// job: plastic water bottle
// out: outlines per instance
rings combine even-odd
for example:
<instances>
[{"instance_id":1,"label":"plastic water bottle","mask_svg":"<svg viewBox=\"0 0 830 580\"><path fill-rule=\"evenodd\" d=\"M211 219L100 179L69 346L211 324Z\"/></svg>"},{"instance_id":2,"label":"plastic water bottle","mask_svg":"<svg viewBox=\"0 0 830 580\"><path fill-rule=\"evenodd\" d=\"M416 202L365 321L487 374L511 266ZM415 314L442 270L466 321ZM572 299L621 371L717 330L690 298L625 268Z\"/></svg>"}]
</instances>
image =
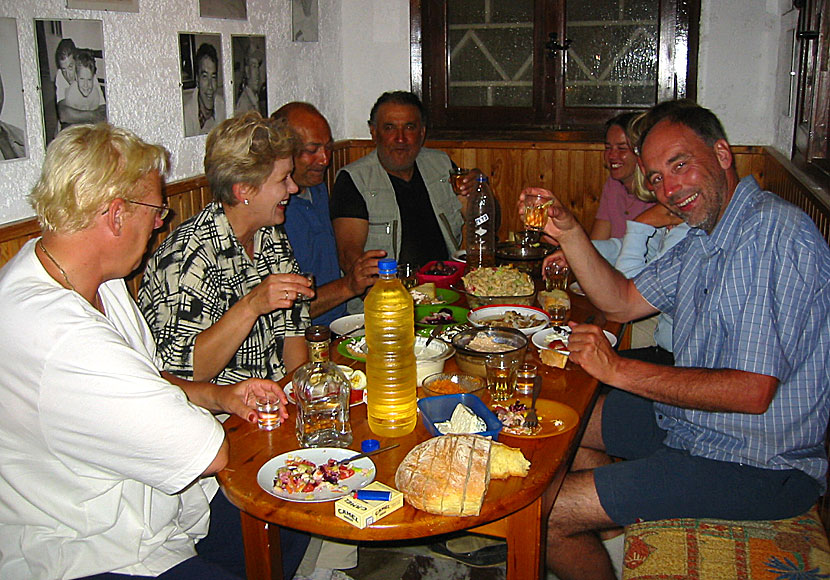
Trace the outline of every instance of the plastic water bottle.
<instances>
[{"instance_id":1,"label":"plastic water bottle","mask_svg":"<svg viewBox=\"0 0 830 580\"><path fill-rule=\"evenodd\" d=\"M468 271L481 267L488 267L495 266L496 224L495 215L495 200L486 176L480 174L477 179L477 187L468 202L466 220L466 261Z\"/></svg>"},{"instance_id":2,"label":"plastic water bottle","mask_svg":"<svg viewBox=\"0 0 830 580\"><path fill-rule=\"evenodd\" d=\"M405 436L413 431L417 420L416 393L416 361L414 351L414 307L411 295L396 276L397 264L395 259L383 259L379 261L379 277L365 299L364 306L367 352L366 360L368 421L371 431L378 436L387 437Z\"/></svg>"}]
</instances>

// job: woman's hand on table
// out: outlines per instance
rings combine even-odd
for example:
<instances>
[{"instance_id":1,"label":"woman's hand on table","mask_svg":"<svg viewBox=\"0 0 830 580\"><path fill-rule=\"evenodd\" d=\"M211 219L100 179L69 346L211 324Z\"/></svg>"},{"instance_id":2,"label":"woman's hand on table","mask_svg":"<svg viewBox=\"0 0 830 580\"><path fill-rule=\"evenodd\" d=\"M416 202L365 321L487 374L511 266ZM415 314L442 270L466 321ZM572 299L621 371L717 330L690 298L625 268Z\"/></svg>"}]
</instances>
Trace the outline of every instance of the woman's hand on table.
<instances>
[{"instance_id":1,"label":"woman's hand on table","mask_svg":"<svg viewBox=\"0 0 830 580\"><path fill-rule=\"evenodd\" d=\"M568 348L570 352L569 360L579 365L589 374L598 380L607 384L611 384L616 362L620 359L619 355L615 352L601 328L592 324L569 322L572 331L568 343Z\"/></svg>"},{"instance_id":2,"label":"woman's hand on table","mask_svg":"<svg viewBox=\"0 0 830 580\"><path fill-rule=\"evenodd\" d=\"M272 274L268 276L242 299L248 302L249 306L257 317L275 310L292 308L297 297L300 293L309 297L314 297L314 292L308 279L301 274Z\"/></svg>"}]
</instances>

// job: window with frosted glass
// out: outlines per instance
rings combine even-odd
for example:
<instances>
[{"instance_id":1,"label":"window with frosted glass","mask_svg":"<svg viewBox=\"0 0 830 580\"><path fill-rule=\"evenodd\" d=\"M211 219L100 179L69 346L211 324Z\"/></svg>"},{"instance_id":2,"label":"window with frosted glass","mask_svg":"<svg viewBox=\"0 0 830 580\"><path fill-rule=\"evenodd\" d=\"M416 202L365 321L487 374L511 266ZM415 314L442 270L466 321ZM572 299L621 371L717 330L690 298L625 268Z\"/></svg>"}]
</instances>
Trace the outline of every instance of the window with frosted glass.
<instances>
[{"instance_id":1,"label":"window with frosted glass","mask_svg":"<svg viewBox=\"0 0 830 580\"><path fill-rule=\"evenodd\" d=\"M658 61L657 46L659 6L655 0L595 0L591 2L567 2L566 37L571 41L567 54L565 81L565 105L570 106L648 106L654 104L656 90Z\"/></svg>"},{"instance_id":2,"label":"window with frosted glass","mask_svg":"<svg viewBox=\"0 0 830 580\"><path fill-rule=\"evenodd\" d=\"M449 0L447 12L449 39L449 102L451 106L470 106L527 107L532 105L533 76L533 0Z\"/></svg>"}]
</instances>

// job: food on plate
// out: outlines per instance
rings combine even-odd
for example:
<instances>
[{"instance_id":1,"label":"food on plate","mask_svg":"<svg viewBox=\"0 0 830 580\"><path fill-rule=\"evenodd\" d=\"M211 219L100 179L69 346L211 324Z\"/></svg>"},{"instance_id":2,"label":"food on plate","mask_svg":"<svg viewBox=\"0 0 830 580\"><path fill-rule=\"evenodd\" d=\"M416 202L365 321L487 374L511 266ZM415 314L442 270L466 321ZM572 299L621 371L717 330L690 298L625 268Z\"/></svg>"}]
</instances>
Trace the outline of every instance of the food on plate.
<instances>
[{"instance_id":1,"label":"food on plate","mask_svg":"<svg viewBox=\"0 0 830 580\"><path fill-rule=\"evenodd\" d=\"M523 314L513 310L509 310L501 314L479 319L477 322L483 326L494 327L509 327L518 329L529 328L542 324L546 321L532 314Z\"/></svg>"},{"instance_id":2,"label":"food on plate","mask_svg":"<svg viewBox=\"0 0 830 580\"><path fill-rule=\"evenodd\" d=\"M533 435L541 431L541 424L537 424L537 426L532 428L527 426L525 422L528 409L526 405L518 400L512 404L494 406L493 410L496 414L503 425L502 432L518 435ZM543 416L537 415L540 422Z\"/></svg>"},{"instance_id":3,"label":"food on plate","mask_svg":"<svg viewBox=\"0 0 830 580\"><path fill-rule=\"evenodd\" d=\"M569 355L566 350L561 352L559 351L546 349L540 351L540 357L543 364L553 367L561 368L565 368Z\"/></svg>"},{"instance_id":4,"label":"food on plate","mask_svg":"<svg viewBox=\"0 0 830 580\"><path fill-rule=\"evenodd\" d=\"M450 420L436 423L435 426L442 435L453 434L479 433L487 430L486 422L477 415L467 406L460 403L455 407Z\"/></svg>"},{"instance_id":5,"label":"food on plate","mask_svg":"<svg viewBox=\"0 0 830 580\"><path fill-rule=\"evenodd\" d=\"M434 282L429 282L414 287L410 289L410 293L412 296L415 305L422 305L441 304L445 302L444 299L437 297L436 286Z\"/></svg>"},{"instance_id":6,"label":"food on plate","mask_svg":"<svg viewBox=\"0 0 830 580\"><path fill-rule=\"evenodd\" d=\"M363 336L351 341L346 344L346 349L353 355L361 358L365 358L367 353L367 346L365 336Z\"/></svg>"},{"instance_id":7,"label":"food on plate","mask_svg":"<svg viewBox=\"0 0 830 580\"><path fill-rule=\"evenodd\" d=\"M570 298L564 290L555 289L550 291L543 291L539 293L538 298L539 302L544 309L549 312L553 307L558 305L570 310L571 305Z\"/></svg>"},{"instance_id":8,"label":"food on plate","mask_svg":"<svg viewBox=\"0 0 830 580\"><path fill-rule=\"evenodd\" d=\"M419 322L422 324L437 325L456 324L460 322L455 319L452 311L448 308L443 308L422 318Z\"/></svg>"},{"instance_id":9,"label":"food on plate","mask_svg":"<svg viewBox=\"0 0 830 580\"><path fill-rule=\"evenodd\" d=\"M466 274L462 278L467 292L476 296L526 296L534 293L535 288L532 279L528 274L510 266L479 268Z\"/></svg>"},{"instance_id":10,"label":"food on plate","mask_svg":"<svg viewBox=\"0 0 830 580\"><path fill-rule=\"evenodd\" d=\"M484 332L476 334L473 338L467 345L467 348L472 351L493 353L510 351L515 349L515 347L505 343L496 341L492 336Z\"/></svg>"},{"instance_id":11,"label":"food on plate","mask_svg":"<svg viewBox=\"0 0 830 580\"><path fill-rule=\"evenodd\" d=\"M348 487L339 482L349 478L362 469L353 467L347 463L339 464L333 459L329 459L325 464L317 465L303 458L289 455L284 466L277 469L276 475L274 479L274 490L290 494L301 493L313 493L318 489L326 489L334 491L347 491Z\"/></svg>"},{"instance_id":12,"label":"food on plate","mask_svg":"<svg viewBox=\"0 0 830 580\"><path fill-rule=\"evenodd\" d=\"M526 461L521 453L507 452L489 439L478 435L447 435L430 439L414 447L399 465L395 478L396 486L404 495L406 501L415 508L434 514L450 516L467 516L478 515L491 478L504 478L514 474L527 473ZM498 466L498 471L491 475L491 465ZM499 458L494 462L493 453ZM507 469L503 466L507 463L511 466Z\"/></svg>"},{"instance_id":13,"label":"food on plate","mask_svg":"<svg viewBox=\"0 0 830 580\"><path fill-rule=\"evenodd\" d=\"M461 386L460 384L449 379L444 378L430 381L428 387L430 391L440 394L460 394L466 392Z\"/></svg>"},{"instance_id":14,"label":"food on plate","mask_svg":"<svg viewBox=\"0 0 830 580\"><path fill-rule=\"evenodd\" d=\"M362 390L366 388L367 382L367 378L365 373L358 369L353 369L345 365L338 365L338 367L344 374L349 381L352 390Z\"/></svg>"},{"instance_id":15,"label":"food on plate","mask_svg":"<svg viewBox=\"0 0 830 580\"><path fill-rule=\"evenodd\" d=\"M442 261L437 261L422 273L422 274L437 276L449 276L455 274L456 270L455 268L446 264Z\"/></svg>"}]
</instances>

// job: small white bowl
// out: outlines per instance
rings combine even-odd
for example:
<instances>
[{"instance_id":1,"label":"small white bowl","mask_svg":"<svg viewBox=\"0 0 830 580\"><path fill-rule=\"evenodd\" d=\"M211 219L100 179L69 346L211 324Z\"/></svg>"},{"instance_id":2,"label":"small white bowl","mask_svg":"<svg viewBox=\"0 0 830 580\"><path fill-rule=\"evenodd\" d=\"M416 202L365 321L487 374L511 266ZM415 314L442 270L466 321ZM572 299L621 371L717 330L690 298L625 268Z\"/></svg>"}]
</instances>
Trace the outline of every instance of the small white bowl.
<instances>
[{"instance_id":1,"label":"small white bowl","mask_svg":"<svg viewBox=\"0 0 830 580\"><path fill-rule=\"evenodd\" d=\"M335 320L330 324L330 328L333 333L341 336L364 326L364 314L358 314L348 315ZM361 332L360 335L365 334Z\"/></svg>"},{"instance_id":2,"label":"small white bowl","mask_svg":"<svg viewBox=\"0 0 830 580\"><path fill-rule=\"evenodd\" d=\"M570 332L561 330L565 327L554 326L550 328L538 331L532 337L532 342L540 349L551 349L549 345L552 340L556 339L560 339L567 345ZM602 330L608 340L612 348L616 346L617 342L617 338L610 331Z\"/></svg>"},{"instance_id":3,"label":"small white bowl","mask_svg":"<svg viewBox=\"0 0 830 580\"><path fill-rule=\"evenodd\" d=\"M469 312L468 317L468 321L472 324L478 327L491 326L485 323L486 319L497 318L503 316L508 312L512 311L522 316L531 317L537 322L532 326L517 329L527 336L530 336L546 327L549 323L550 319L546 312L539 308L519 305L495 305L491 306L482 306ZM514 328L513 326L498 325L502 327Z\"/></svg>"},{"instance_id":4,"label":"small white bowl","mask_svg":"<svg viewBox=\"0 0 830 580\"><path fill-rule=\"evenodd\" d=\"M421 385L424 379L431 375L442 372L446 361L455 354L455 350L453 346L437 338L433 340L427 345L428 337L420 336L416 335L414 348L416 357L417 380L417 384Z\"/></svg>"}]
</instances>

